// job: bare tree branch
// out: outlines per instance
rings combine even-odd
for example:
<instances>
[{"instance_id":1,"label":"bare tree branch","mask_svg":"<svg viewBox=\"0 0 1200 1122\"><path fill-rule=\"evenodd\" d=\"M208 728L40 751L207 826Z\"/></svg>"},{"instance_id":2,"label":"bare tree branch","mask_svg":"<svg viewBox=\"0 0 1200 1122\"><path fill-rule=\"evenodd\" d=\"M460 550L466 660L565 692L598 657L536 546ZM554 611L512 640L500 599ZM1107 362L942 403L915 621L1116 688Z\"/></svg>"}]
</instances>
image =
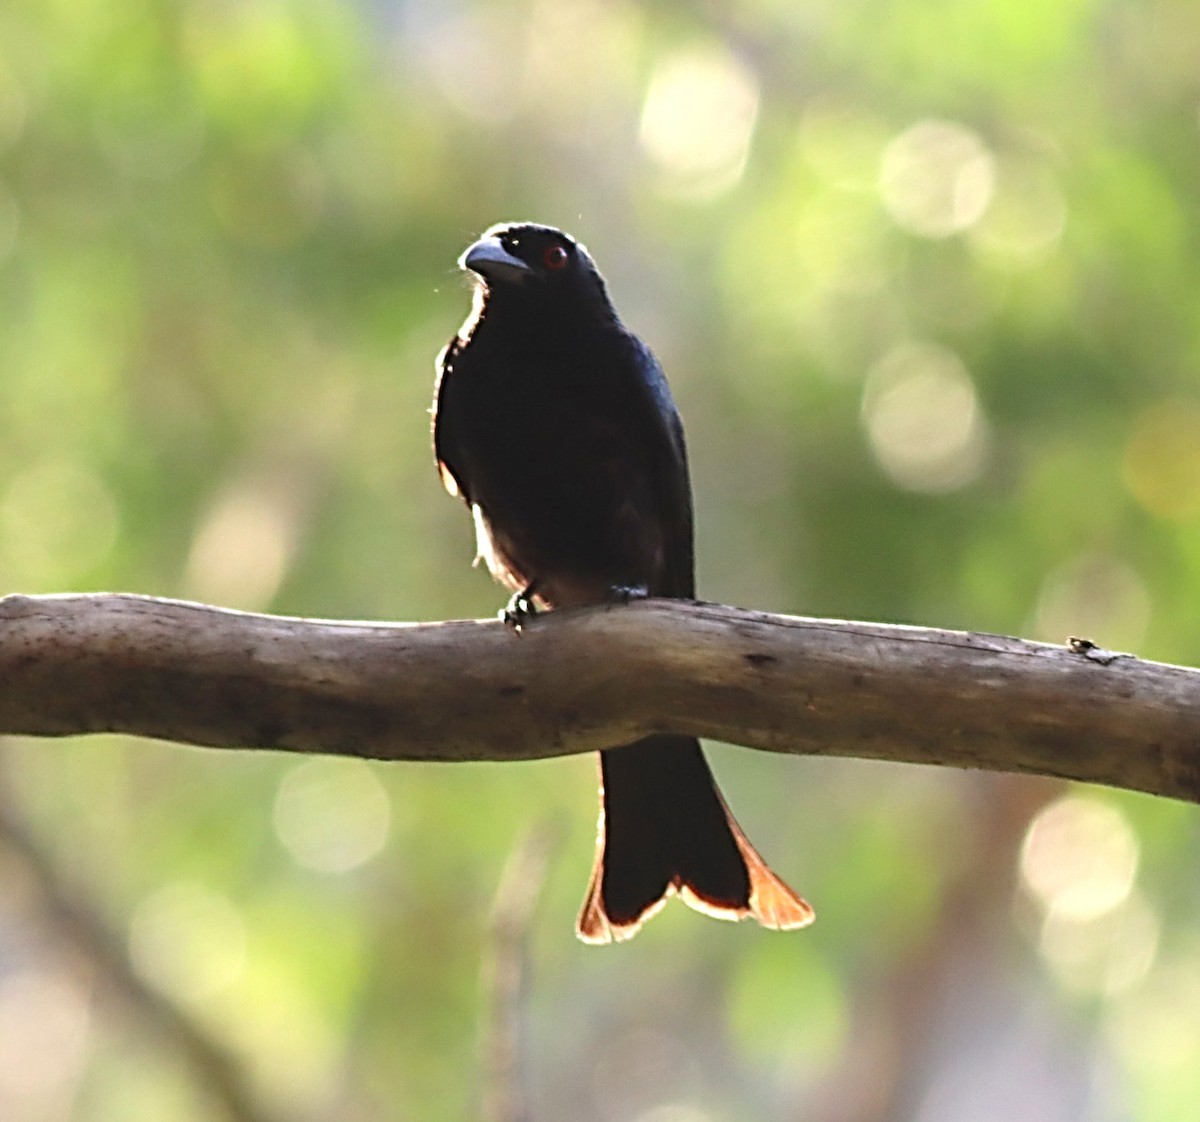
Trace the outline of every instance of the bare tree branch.
<instances>
[{"instance_id":1,"label":"bare tree branch","mask_svg":"<svg viewBox=\"0 0 1200 1122\"><path fill-rule=\"evenodd\" d=\"M495 620L393 625L288 619L137 596L107 595L0 598L0 732L45 736L114 731L212 746L273 748L412 760L514 760L576 753L627 742L656 729L688 733L778 752L859 757L1059 776L1200 802L1200 672L1105 652L1085 643L1062 647L982 634L771 615L704 603L657 601L547 613L516 634Z\"/></svg>"}]
</instances>

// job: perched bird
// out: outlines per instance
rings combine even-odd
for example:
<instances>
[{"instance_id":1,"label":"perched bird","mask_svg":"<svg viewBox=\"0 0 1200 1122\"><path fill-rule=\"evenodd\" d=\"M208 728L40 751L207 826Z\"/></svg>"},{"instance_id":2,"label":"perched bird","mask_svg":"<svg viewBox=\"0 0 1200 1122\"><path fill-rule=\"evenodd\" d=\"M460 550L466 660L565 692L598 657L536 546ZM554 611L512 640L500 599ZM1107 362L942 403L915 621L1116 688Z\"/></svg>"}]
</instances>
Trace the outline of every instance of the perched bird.
<instances>
[{"instance_id":1,"label":"perched bird","mask_svg":"<svg viewBox=\"0 0 1200 1122\"><path fill-rule=\"evenodd\" d=\"M507 618L519 624L524 614L545 608L609 602L641 595L684 598L694 597L692 504L682 425L662 370L647 346L623 326L607 294L604 280L583 245L555 228L531 224L494 225L458 261L475 279L473 308L462 328L438 358L433 428L436 462L447 490L464 498L474 518L479 556L496 579L513 593ZM597 943L630 938L673 892L696 910L728 920L754 916L765 928L803 927L813 919L811 906L774 875L743 834L721 797L696 738L661 733L601 753L601 812L595 864L576 930L582 940Z\"/></svg>"}]
</instances>

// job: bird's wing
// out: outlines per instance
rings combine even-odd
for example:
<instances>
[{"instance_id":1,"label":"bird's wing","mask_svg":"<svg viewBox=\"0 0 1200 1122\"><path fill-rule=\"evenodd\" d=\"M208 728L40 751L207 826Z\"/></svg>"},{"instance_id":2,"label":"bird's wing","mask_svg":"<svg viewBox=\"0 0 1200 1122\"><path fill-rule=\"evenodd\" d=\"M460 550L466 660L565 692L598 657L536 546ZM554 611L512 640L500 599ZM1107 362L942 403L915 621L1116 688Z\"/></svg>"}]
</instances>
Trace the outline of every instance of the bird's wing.
<instances>
[{"instance_id":1,"label":"bird's wing","mask_svg":"<svg viewBox=\"0 0 1200 1122\"><path fill-rule=\"evenodd\" d=\"M663 370L650 349L639 339L632 337L635 345L640 388L653 423L652 471L656 502L667 542L666 570L659 586L651 588L650 593L691 599L695 596L693 508L684 430Z\"/></svg>"},{"instance_id":2,"label":"bird's wing","mask_svg":"<svg viewBox=\"0 0 1200 1122\"><path fill-rule=\"evenodd\" d=\"M471 500L467 489L461 454L456 436L453 367L463 345L462 340L456 336L442 350L436 361L437 373L431 418L433 447L438 471L446 490L452 495L461 495L468 504Z\"/></svg>"}]
</instances>

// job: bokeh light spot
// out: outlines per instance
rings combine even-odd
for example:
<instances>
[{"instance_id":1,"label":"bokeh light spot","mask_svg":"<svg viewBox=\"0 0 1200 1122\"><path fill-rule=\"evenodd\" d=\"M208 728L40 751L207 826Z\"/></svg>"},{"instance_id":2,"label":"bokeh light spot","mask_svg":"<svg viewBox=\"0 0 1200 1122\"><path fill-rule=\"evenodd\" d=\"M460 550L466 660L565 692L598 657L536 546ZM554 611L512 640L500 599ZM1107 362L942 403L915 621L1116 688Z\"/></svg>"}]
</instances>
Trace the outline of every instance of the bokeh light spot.
<instances>
[{"instance_id":1,"label":"bokeh light spot","mask_svg":"<svg viewBox=\"0 0 1200 1122\"><path fill-rule=\"evenodd\" d=\"M996 188L989 206L971 233L972 242L985 252L990 260L1015 269L1035 264L1045 258L1061 241L1067 218L1067 201L1057 177L1045 163L1023 160L1010 159L999 162L996 177Z\"/></svg>"},{"instance_id":2,"label":"bokeh light spot","mask_svg":"<svg viewBox=\"0 0 1200 1122\"><path fill-rule=\"evenodd\" d=\"M1170 520L1187 520L1200 515L1200 403L1193 401L1164 401L1153 406L1136 417L1124 454L1123 473L1126 486L1140 505L1153 514Z\"/></svg>"},{"instance_id":3,"label":"bokeh light spot","mask_svg":"<svg viewBox=\"0 0 1200 1122\"><path fill-rule=\"evenodd\" d=\"M197 883L175 882L153 893L139 904L130 922L129 945L131 959L138 972L163 990L183 999L199 1000L221 991L241 974L246 958L246 931L240 914L225 896Z\"/></svg>"},{"instance_id":4,"label":"bokeh light spot","mask_svg":"<svg viewBox=\"0 0 1200 1122\"><path fill-rule=\"evenodd\" d=\"M343 873L359 867L377 854L385 844L391 827L391 807L386 791L368 764L360 760L319 758L305 762L288 773L280 784L275 802L274 823L280 841L298 864L320 872Z\"/></svg>"},{"instance_id":5,"label":"bokeh light spot","mask_svg":"<svg viewBox=\"0 0 1200 1122\"><path fill-rule=\"evenodd\" d=\"M298 532L296 504L287 502L277 488L242 479L228 488L217 500L199 526L189 554L184 581L188 594L201 600L244 609L260 609L268 605L284 579L296 549Z\"/></svg>"},{"instance_id":6,"label":"bokeh light spot","mask_svg":"<svg viewBox=\"0 0 1200 1122\"><path fill-rule=\"evenodd\" d=\"M862 417L872 450L881 466L896 485L909 490L931 492L947 491L966 485L978 476L985 458L987 438L986 425L970 375L956 354L940 346L925 342L903 342L891 350L870 370L863 393Z\"/></svg>"},{"instance_id":7,"label":"bokeh light spot","mask_svg":"<svg viewBox=\"0 0 1200 1122\"><path fill-rule=\"evenodd\" d=\"M941 238L968 229L982 217L991 199L995 184L995 165L991 153L976 133L955 122L925 119L891 140L884 152L880 176L880 189L885 208L899 226L922 237Z\"/></svg>"},{"instance_id":8,"label":"bokeh light spot","mask_svg":"<svg viewBox=\"0 0 1200 1122\"><path fill-rule=\"evenodd\" d=\"M666 193L695 198L710 198L733 186L742 175L754 130L759 101L758 81L752 72L729 52L712 47L687 49L668 56L657 67L648 86L641 117L640 132L641 146L663 175L662 187Z\"/></svg>"},{"instance_id":9,"label":"bokeh light spot","mask_svg":"<svg viewBox=\"0 0 1200 1122\"><path fill-rule=\"evenodd\" d=\"M1124 814L1114 806L1089 796L1067 795L1042 810L1030 824L1022 846L1020 864L1023 883L1044 908L1059 917L1079 922L1098 919L1122 905L1132 892L1139 858L1139 844Z\"/></svg>"},{"instance_id":10,"label":"bokeh light spot","mask_svg":"<svg viewBox=\"0 0 1200 1122\"><path fill-rule=\"evenodd\" d=\"M1157 916L1138 893L1133 892L1115 909L1093 917L1079 917L1057 908L1046 913L1039 941L1039 951L1061 983L1069 989L1081 993L1097 993L1110 997L1127 989L1144 978L1153 965L1158 947L1161 925Z\"/></svg>"},{"instance_id":11,"label":"bokeh light spot","mask_svg":"<svg viewBox=\"0 0 1200 1122\"><path fill-rule=\"evenodd\" d=\"M1107 647L1136 649L1143 639L1150 615L1151 601L1146 585L1132 567L1115 557L1092 553L1075 559L1048 575L1039 594L1034 627L1034 636L1048 642L1065 643L1070 636L1087 637Z\"/></svg>"}]
</instances>

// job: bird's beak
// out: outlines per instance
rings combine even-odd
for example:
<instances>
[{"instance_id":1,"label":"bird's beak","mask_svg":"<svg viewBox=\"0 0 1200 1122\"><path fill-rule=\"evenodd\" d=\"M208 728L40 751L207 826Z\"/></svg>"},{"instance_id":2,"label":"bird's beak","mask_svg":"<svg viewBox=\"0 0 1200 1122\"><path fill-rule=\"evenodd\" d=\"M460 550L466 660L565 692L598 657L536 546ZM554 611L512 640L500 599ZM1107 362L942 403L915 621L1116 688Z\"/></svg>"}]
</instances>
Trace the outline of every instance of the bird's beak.
<instances>
[{"instance_id":1,"label":"bird's beak","mask_svg":"<svg viewBox=\"0 0 1200 1122\"><path fill-rule=\"evenodd\" d=\"M485 236L470 246L460 257L458 263L460 268L474 272L485 279L521 283L532 273L531 267L519 258L505 250L498 237Z\"/></svg>"}]
</instances>

